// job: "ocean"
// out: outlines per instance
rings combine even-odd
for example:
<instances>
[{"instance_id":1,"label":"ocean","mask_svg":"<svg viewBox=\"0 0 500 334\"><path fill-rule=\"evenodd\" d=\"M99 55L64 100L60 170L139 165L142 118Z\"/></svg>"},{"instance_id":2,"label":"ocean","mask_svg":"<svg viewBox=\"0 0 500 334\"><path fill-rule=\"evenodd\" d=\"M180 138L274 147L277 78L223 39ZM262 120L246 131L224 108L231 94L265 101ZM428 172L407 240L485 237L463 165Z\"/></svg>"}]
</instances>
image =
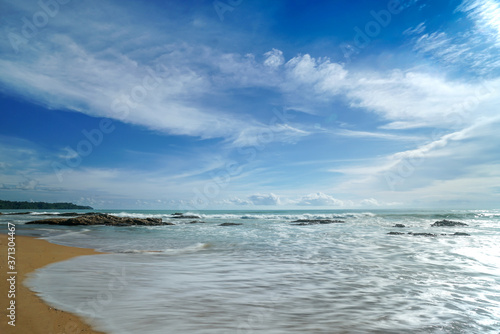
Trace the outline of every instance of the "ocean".
<instances>
[{"instance_id":1,"label":"ocean","mask_svg":"<svg viewBox=\"0 0 500 334\"><path fill-rule=\"evenodd\" d=\"M45 225L24 225L26 221L47 218L47 212L0 216L1 225L16 222L17 233L39 237L56 244L92 248L109 254L80 257L53 264L36 271L26 283L53 307L80 315L100 330L111 334L176 333L260 333L273 334L281 333L500 333L500 210L452 210L444 211L408 210L252 211L201 211L188 214L199 215L200 219L175 219L172 211L101 210L117 216L154 217L173 222L174 226L148 227L117 227L105 226L61 227ZM291 223L298 219L332 219L346 221L342 223L299 226ZM445 219L463 222L469 226L431 227L432 223ZM414 235L409 233L432 233L436 236ZM237 223L242 225L219 226L223 223ZM405 234L389 236L388 232L400 232ZM405 224L404 228L392 227L396 224ZM452 235L460 231L469 235ZM205 222L191 224L192 220Z\"/></svg>"}]
</instances>

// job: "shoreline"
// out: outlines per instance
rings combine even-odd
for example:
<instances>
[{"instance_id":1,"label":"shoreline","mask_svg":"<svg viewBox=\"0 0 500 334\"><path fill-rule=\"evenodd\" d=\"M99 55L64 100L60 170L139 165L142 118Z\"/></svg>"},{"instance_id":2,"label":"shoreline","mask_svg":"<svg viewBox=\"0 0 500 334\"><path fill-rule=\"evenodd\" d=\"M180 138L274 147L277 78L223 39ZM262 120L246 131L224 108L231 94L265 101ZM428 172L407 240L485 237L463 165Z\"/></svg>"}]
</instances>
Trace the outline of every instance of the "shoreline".
<instances>
[{"instance_id":1,"label":"shoreline","mask_svg":"<svg viewBox=\"0 0 500 334\"><path fill-rule=\"evenodd\" d=\"M50 333L59 334L67 333L101 334L106 334L95 330L77 315L56 309L47 304L23 283L32 272L49 264L70 259L79 256L103 254L90 249L64 246L51 243L45 240L32 237L15 235L15 263L16 267L15 284L15 298L1 298L1 310L0 333L21 333L46 334ZM0 234L0 268L1 272L0 287L0 294L7 296L10 291L7 272L11 271L7 268L8 253L8 234ZM15 327L8 324L10 320L8 308L11 300L15 300Z\"/></svg>"}]
</instances>

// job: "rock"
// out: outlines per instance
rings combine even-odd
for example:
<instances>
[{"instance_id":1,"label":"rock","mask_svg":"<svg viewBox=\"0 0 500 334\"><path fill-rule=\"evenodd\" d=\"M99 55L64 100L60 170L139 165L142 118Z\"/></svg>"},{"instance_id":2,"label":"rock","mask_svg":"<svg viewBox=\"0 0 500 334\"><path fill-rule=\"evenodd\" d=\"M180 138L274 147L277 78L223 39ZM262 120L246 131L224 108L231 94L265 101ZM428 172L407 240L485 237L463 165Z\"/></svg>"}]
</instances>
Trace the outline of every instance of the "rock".
<instances>
[{"instance_id":1,"label":"rock","mask_svg":"<svg viewBox=\"0 0 500 334\"><path fill-rule=\"evenodd\" d=\"M238 223L221 223L223 224L219 224L219 226L233 226L242 225L244 224Z\"/></svg>"},{"instance_id":2,"label":"rock","mask_svg":"<svg viewBox=\"0 0 500 334\"><path fill-rule=\"evenodd\" d=\"M293 221L291 225L302 226L312 225L321 224L343 223L345 223L345 221L338 220L320 219L319 219L301 219Z\"/></svg>"},{"instance_id":3,"label":"rock","mask_svg":"<svg viewBox=\"0 0 500 334\"><path fill-rule=\"evenodd\" d=\"M420 236L431 237L435 237L438 235L431 233L416 233L410 232L406 233L400 232L389 232L388 235L405 235ZM440 236L470 236L470 234L465 233L461 232L457 232L453 234L440 234Z\"/></svg>"},{"instance_id":4,"label":"rock","mask_svg":"<svg viewBox=\"0 0 500 334\"><path fill-rule=\"evenodd\" d=\"M186 215L182 213L174 213L173 215L172 213L172 218L177 219L197 219L201 218L201 216L195 215Z\"/></svg>"},{"instance_id":5,"label":"rock","mask_svg":"<svg viewBox=\"0 0 500 334\"><path fill-rule=\"evenodd\" d=\"M455 236L470 236L470 234L462 232L456 232L452 235Z\"/></svg>"},{"instance_id":6,"label":"rock","mask_svg":"<svg viewBox=\"0 0 500 334\"><path fill-rule=\"evenodd\" d=\"M403 224L396 224L392 227L400 228L404 228L407 227Z\"/></svg>"},{"instance_id":7,"label":"rock","mask_svg":"<svg viewBox=\"0 0 500 334\"><path fill-rule=\"evenodd\" d=\"M203 224L206 222L202 221L193 221L189 222L189 224Z\"/></svg>"},{"instance_id":8,"label":"rock","mask_svg":"<svg viewBox=\"0 0 500 334\"><path fill-rule=\"evenodd\" d=\"M25 224L44 224L53 225L72 226L85 225L89 226L94 225L123 226L151 226L174 225L173 223L168 222L164 222L159 218L142 218L120 217L99 213L88 213L76 217L67 219L63 218L55 218L32 221Z\"/></svg>"},{"instance_id":9,"label":"rock","mask_svg":"<svg viewBox=\"0 0 500 334\"><path fill-rule=\"evenodd\" d=\"M439 227L446 226L444 227L461 226L469 226L466 224L461 222L445 220L440 220L442 221L437 221L434 223L430 225L433 227Z\"/></svg>"}]
</instances>

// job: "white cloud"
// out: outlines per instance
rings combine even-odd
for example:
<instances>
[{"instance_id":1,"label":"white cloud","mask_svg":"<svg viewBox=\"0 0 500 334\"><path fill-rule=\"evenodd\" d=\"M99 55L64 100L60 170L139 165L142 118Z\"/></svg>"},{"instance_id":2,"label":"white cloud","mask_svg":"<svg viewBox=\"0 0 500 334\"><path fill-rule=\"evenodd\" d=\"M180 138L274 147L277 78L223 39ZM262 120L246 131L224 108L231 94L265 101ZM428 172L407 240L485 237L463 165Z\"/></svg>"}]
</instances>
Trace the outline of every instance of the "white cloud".
<instances>
[{"instance_id":1,"label":"white cloud","mask_svg":"<svg viewBox=\"0 0 500 334\"><path fill-rule=\"evenodd\" d=\"M289 80L291 85L290 89L296 89L300 87L311 87L318 93L336 94L340 88L344 86L343 80L346 78L347 72L339 63L331 63L328 58L322 58L316 59L307 54L297 56L289 60L285 65L287 70L286 75Z\"/></svg>"},{"instance_id":2,"label":"white cloud","mask_svg":"<svg viewBox=\"0 0 500 334\"><path fill-rule=\"evenodd\" d=\"M237 205L239 206L244 205L242 206L253 204L250 200L244 200L237 197L232 197L234 198L227 199L222 201L223 204Z\"/></svg>"},{"instance_id":3,"label":"white cloud","mask_svg":"<svg viewBox=\"0 0 500 334\"><path fill-rule=\"evenodd\" d=\"M319 193L314 193L304 196L297 201L296 204L302 206L321 206L336 207L340 207L344 206L344 202L322 192L317 192Z\"/></svg>"},{"instance_id":4,"label":"white cloud","mask_svg":"<svg viewBox=\"0 0 500 334\"><path fill-rule=\"evenodd\" d=\"M499 140L498 127L499 121L498 117L479 120L474 124L464 129L443 135L414 149L391 154L384 157L377 157L362 164L354 164L333 168L332 172L344 174L344 181L336 186L336 191L359 196L376 193L378 203L385 203L398 202L410 205L436 205L436 199L447 200L457 200L466 199L472 202L479 203L484 202L485 206L490 206L496 196L495 179L499 177L498 171L492 162L500 158L497 148Z\"/></svg>"},{"instance_id":5,"label":"white cloud","mask_svg":"<svg viewBox=\"0 0 500 334\"><path fill-rule=\"evenodd\" d=\"M264 64L265 65L272 68L276 68L280 66L284 63L284 58L282 50L274 49L274 47L271 51L267 52L264 54L267 58L265 59Z\"/></svg>"},{"instance_id":6,"label":"white cloud","mask_svg":"<svg viewBox=\"0 0 500 334\"><path fill-rule=\"evenodd\" d=\"M272 193L268 193L270 194L258 194L252 195L248 197L248 200L252 202L253 205L261 205L268 206L279 205L280 203L280 197Z\"/></svg>"},{"instance_id":7,"label":"white cloud","mask_svg":"<svg viewBox=\"0 0 500 334\"><path fill-rule=\"evenodd\" d=\"M388 133L375 132L363 131L356 131L345 129L340 129L333 132L335 135L347 137L358 138L374 138L387 140L406 141L418 141L423 139L422 137L414 136L403 135L399 135Z\"/></svg>"},{"instance_id":8,"label":"white cloud","mask_svg":"<svg viewBox=\"0 0 500 334\"><path fill-rule=\"evenodd\" d=\"M445 26L440 30L426 33L414 39L414 50L431 58L443 67L462 74L467 73L484 77L490 77L499 73L500 61L498 58L498 49L500 46L500 8L497 2L490 0L465 0L457 7L457 11L465 12L468 18L474 27L467 32L458 32L454 29L450 29Z\"/></svg>"},{"instance_id":9,"label":"white cloud","mask_svg":"<svg viewBox=\"0 0 500 334\"><path fill-rule=\"evenodd\" d=\"M500 46L500 6L497 1L489 0L464 0L458 9L464 12L468 13L469 17L475 21L478 32L482 32L484 34L489 34Z\"/></svg>"},{"instance_id":10,"label":"white cloud","mask_svg":"<svg viewBox=\"0 0 500 334\"><path fill-rule=\"evenodd\" d=\"M365 199L360 202L361 206L363 206L376 207L381 205L377 200L373 198L368 198L370 199Z\"/></svg>"},{"instance_id":11,"label":"white cloud","mask_svg":"<svg viewBox=\"0 0 500 334\"><path fill-rule=\"evenodd\" d=\"M420 24L413 28L409 28L404 31L403 32L404 35L418 35L424 32L426 28L425 22L421 22Z\"/></svg>"}]
</instances>

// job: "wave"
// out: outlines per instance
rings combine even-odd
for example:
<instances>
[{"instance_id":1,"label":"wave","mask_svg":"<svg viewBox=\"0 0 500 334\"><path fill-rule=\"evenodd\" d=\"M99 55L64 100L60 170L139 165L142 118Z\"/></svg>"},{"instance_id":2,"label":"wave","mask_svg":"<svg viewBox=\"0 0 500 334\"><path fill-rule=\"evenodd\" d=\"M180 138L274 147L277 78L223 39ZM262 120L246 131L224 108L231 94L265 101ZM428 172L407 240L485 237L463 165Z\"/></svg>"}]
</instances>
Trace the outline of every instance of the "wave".
<instances>
[{"instance_id":1,"label":"wave","mask_svg":"<svg viewBox=\"0 0 500 334\"><path fill-rule=\"evenodd\" d=\"M339 219L356 218L373 217L377 216L376 214L371 212L351 213L260 213L256 214L252 213L201 213L185 212L183 216L197 216L200 218L192 218L193 220L197 219L216 220L273 220L290 221L300 219ZM120 217L151 218L159 218L165 220L175 219L175 223L181 224L185 221L176 218L176 215L168 213L143 213L127 212L123 211L123 212L109 214Z\"/></svg>"},{"instance_id":2,"label":"wave","mask_svg":"<svg viewBox=\"0 0 500 334\"><path fill-rule=\"evenodd\" d=\"M142 250L132 249L119 251L118 253L135 254L157 254L155 255L162 254L175 255L182 254L193 253L207 249L212 246L208 243L198 243L193 245L182 248L176 249L153 250Z\"/></svg>"},{"instance_id":3,"label":"wave","mask_svg":"<svg viewBox=\"0 0 500 334\"><path fill-rule=\"evenodd\" d=\"M77 231L68 231L68 232L55 235L52 235L40 238L41 239L46 240L50 242L59 239L63 239L69 236L73 238L91 231L91 229L89 229L85 228ZM50 231L54 232L54 230L46 229L39 229L42 230ZM62 230L57 230L60 231Z\"/></svg>"}]
</instances>

